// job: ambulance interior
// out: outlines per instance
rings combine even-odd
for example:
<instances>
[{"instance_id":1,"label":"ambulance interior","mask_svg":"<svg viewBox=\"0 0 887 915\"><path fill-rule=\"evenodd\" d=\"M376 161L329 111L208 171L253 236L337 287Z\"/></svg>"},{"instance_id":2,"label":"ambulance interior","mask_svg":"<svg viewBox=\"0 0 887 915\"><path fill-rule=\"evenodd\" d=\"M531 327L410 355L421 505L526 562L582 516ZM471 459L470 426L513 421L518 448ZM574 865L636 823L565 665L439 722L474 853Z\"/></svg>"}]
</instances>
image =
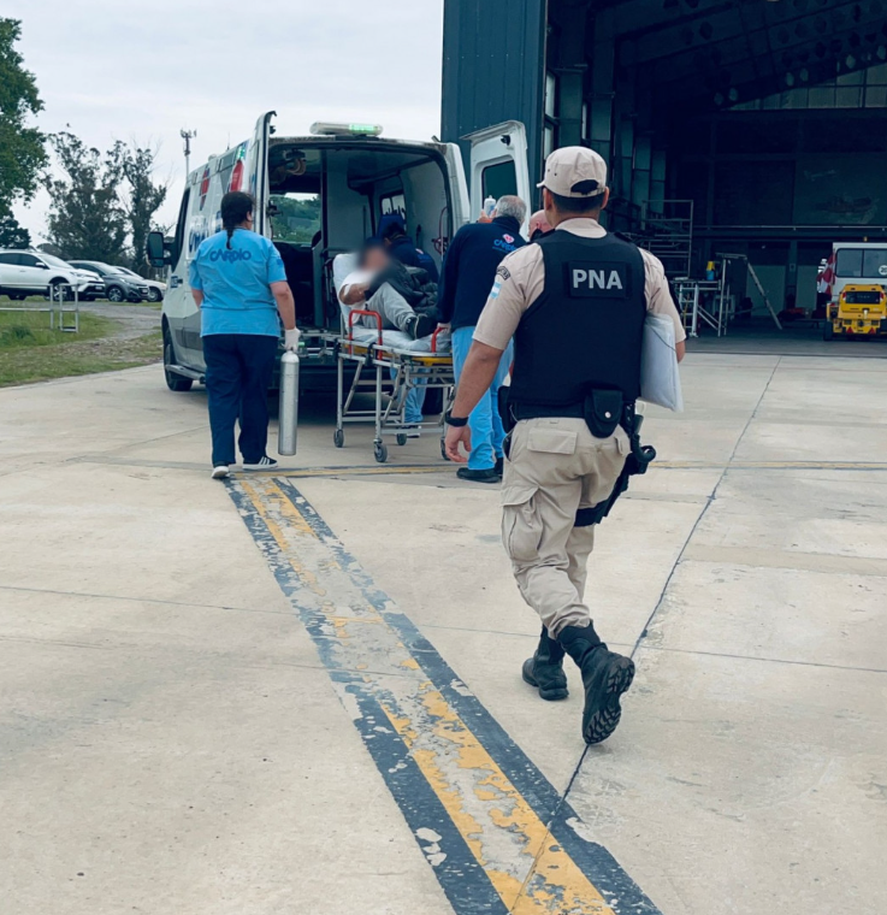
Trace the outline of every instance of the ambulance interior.
<instances>
[{"instance_id":1,"label":"ambulance interior","mask_svg":"<svg viewBox=\"0 0 887 915\"><path fill-rule=\"evenodd\" d=\"M355 142L279 139L272 139L269 151L269 214L274 241L283 258L296 303L300 326L339 329L339 308L332 287L332 261L338 253L358 251L365 241L376 233L382 216L395 212L404 217L409 237L440 265L446 242L453 232L445 158L433 150L374 141Z\"/></svg>"}]
</instances>

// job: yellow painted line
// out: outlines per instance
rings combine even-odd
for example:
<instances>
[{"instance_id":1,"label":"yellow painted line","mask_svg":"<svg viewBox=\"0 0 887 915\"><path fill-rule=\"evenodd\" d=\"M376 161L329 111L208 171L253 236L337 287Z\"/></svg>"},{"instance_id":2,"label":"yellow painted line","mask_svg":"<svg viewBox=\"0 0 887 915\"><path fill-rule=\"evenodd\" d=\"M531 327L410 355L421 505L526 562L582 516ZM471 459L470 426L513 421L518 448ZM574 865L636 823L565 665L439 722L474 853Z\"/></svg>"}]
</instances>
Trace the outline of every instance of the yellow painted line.
<instances>
[{"instance_id":1,"label":"yellow painted line","mask_svg":"<svg viewBox=\"0 0 887 915\"><path fill-rule=\"evenodd\" d=\"M381 707L422 773L511 915L616 915L598 890L566 851L554 840L545 824L470 729L431 682L424 681L416 698L435 724L432 742L409 719L381 699ZM489 864L484 850L490 842L483 825L465 807L461 787L447 775L445 761L451 765L456 755L458 769L483 773L475 788L477 798L489 804L501 800L501 806L490 810L492 825L519 839L520 854L526 857L527 878L523 882ZM277 517L286 522L299 534L318 537L273 480L268 479L258 485L239 483L286 559L303 582L316 593L323 593L315 576L298 561ZM386 626L408 656L400 665L411 670L420 670L419 663L409 652L382 616L360 622ZM335 616L327 604L328 615L340 640L354 637L345 628L356 620ZM442 758L441 747L453 749Z\"/></svg>"},{"instance_id":2,"label":"yellow painted line","mask_svg":"<svg viewBox=\"0 0 887 915\"><path fill-rule=\"evenodd\" d=\"M278 522L271 514L254 486L241 480L240 485L277 544L288 553L287 542ZM297 530L304 534L317 538L315 533L305 521L303 517L296 511L273 481L269 480L264 482L277 492L278 498L275 503L284 519L288 521L292 519ZM316 577L310 570L301 566L288 555L288 559L304 584L319 596L324 596L324 591L320 586ZM282 503L285 502L288 509Z\"/></svg>"},{"instance_id":3,"label":"yellow painted line","mask_svg":"<svg viewBox=\"0 0 887 915\"><path fill-rule=\"evenodd\" d=\"M392 725L411 752L413 758L508 909L514 915L558 915L566 911L580 915L615 915L596 888L568 854L551 837L546 826L442 695L428 682L421 700L431 717L437 720L435 736L456 748L459 769L479 770L488 774L479 784L489 792L483 800L501 799L510 812L494 812L494 821L498 827L520 837L523 845L521 853L533 862L528 877L523 884L509 874L489 868L484 854L485 836L483 828L464 807L459 787L452 784L433 749L426 748L409 720L400 716L383 702L382 706Z\"/></svg>"},{"instance_id":4,"label":"yellow painted line","mask_svg":"<svg viewBox=\"0 0 887 915\"><path fill-rule=\"evenodd\" d=\"M274 507L284 520L300 533L308 535L316 538L316 534L300 513L294 508L289 500L272 479L262 480L267 496ZM285 539L277 521L269 512L262 498L253 485L241 480L241 486L249 497L258 513L280 545L284 545Z\"/></svg>"}]
</instances>

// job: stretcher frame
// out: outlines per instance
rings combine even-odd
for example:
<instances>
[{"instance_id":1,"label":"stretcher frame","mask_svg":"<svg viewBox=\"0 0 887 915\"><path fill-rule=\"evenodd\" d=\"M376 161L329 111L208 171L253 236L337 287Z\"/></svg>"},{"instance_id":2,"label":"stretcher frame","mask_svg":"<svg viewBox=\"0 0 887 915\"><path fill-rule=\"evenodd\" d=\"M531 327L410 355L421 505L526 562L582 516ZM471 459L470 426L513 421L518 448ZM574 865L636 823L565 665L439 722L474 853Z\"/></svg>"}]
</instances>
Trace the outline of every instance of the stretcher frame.
<instances>
[{"instance_id":1,"label":"stretcher frame","mask_svg":"<svg viewBox=\"0 0 887 915\"><path fill-rule=\"evenodd\" d=\"M334 443L337 448L345 447L345 424L373 422L375 429L373 445L377 463L387 463L389 453L383 437L392 436L399 446L406 446L413 429L435 428L440 434L441 456L446 460L444 419L453 402L455 383L452 354L437 352L439 329L431 338L431 352L418 352L383 343L383 318L378 312L362 309L351 309L348 315L344 333L333 340L337 361L337 416ZM439 418L417 424L405 422L406 399L411 390L420 386L428 390L440 389L444 391L442 412ZM360 341L355 339L354 332L357 321L363 317L375 322L376 341ZM374 393L373 409L361 409L354 406L355 396L363 392ZM347 394L345 388L346 364L353 367L353 374Z\"/></svg>"}]
</instances>

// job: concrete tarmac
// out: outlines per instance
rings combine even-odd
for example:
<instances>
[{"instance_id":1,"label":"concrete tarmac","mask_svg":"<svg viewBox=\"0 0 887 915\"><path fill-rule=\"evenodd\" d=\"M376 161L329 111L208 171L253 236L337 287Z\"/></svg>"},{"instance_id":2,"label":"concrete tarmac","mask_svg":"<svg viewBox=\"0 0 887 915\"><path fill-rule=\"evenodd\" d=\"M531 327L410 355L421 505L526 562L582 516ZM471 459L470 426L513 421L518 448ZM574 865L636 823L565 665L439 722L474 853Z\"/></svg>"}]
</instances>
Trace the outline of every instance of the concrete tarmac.
<instances>
[{"instance_id":1,"label":"concrete tarmac","mask_svg":"<svg viewBox=\"0 0 887 915\"><path fill-rule=\"evenodd\" d=\"M520 665L533 649L539 625L516 591L499 542L498 492L461 483L441 460L435 434L391 451L390 465L375 465L369 428L349 426L344 450L333 448L328 398L307 399L298 455L277 475L294 486L547 781L573 807L575 833L609 851L664 915L887 911L882 855L887 844L886 601L887 573L887 359L690 354L683 370L688 411L680 417L649 409L645 433L661 457L600 530L587 594L600 632L617 651L634 652L639 671L618 732L603 746L585 749L579 733L581 683L572 668L570 701L545 705L520 681ZM454 913L427 845L416 842L404 802L358 732L322 654L224 485L210 481L204 393L170 394L157 366L0 391L0 811L0 911L5 915L101 915L134 912L168 915L386 915ZM535 908L522 893L503 912L627 912L611 894L605 908Z\"/></svg>"}]
</instances>

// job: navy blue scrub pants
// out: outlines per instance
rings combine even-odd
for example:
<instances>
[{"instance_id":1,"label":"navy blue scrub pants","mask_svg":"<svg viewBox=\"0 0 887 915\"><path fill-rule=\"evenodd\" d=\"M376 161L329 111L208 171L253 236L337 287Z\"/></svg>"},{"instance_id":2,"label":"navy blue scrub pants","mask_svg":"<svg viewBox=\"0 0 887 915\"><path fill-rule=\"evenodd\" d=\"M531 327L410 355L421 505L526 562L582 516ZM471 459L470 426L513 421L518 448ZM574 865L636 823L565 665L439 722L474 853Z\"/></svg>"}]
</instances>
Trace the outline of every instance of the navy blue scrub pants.
<instances>
[{"instance_id":1,"label":"navy blue scrub pants","mask_svg":"<svg viewBox=\"0 0 887 915\"><path fill-rule=\"evenodd\" d=\"M236 460L234 431L238 418L240 423L239 447L245 463L258 463L266 453L269 418L267 404L268 390L271 384L279 343L278 337L237 334L221 334L202 337L206 368L206 380L213 451L212 460L214 466L235 464Z\"/></svg>"}]
</instances>

